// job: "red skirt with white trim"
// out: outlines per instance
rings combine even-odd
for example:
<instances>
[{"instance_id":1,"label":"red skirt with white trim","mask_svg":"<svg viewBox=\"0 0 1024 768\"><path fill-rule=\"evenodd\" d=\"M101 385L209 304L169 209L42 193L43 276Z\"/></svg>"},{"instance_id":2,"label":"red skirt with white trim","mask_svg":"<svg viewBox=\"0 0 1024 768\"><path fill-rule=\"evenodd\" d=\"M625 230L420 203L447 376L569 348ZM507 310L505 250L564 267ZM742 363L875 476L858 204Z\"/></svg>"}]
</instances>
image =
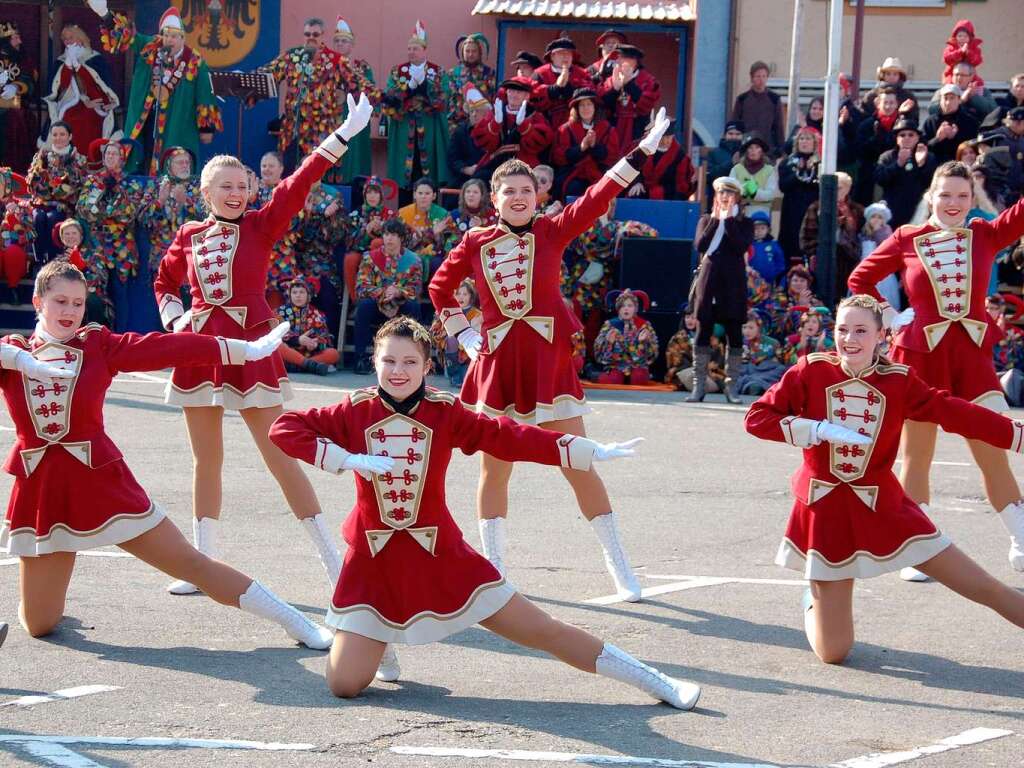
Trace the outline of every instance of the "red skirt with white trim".
<instances>
[{"instance_id":1,"label":"red skirt with white trim","mask_svg":"<svg viewBox=\"0 0 1024 768\"><path fill-rule=\"evenodd\" d=\"M15 477L4 522L0 530L0 548L15 556L35 556L63 551L80 551L128 541L155 527L164 517L162 510L153 503L134 477L123 460L119 459L97 468L89 468L57 444L49 447L35 470L27 478Z\"/></svg>"},{"instance_id":2,"label":"red skirt with white trim","mask_svg":"<svg viewBox=\"0 0 1024 768\"><path fill-rule=\"evenodd\" d=\"M280 354L276 351L269 357L239 365L219 365L175 368L165 393L165 402L185 407L218 406L231 410L240 410L253 407L262 408L277 406L292 398L293 394ZM223 311L214 310L198 333L254 341L269 332L271 326L266 322L244 329Z\"/></svg>"},{"instance_id":3,"label":"red skirt with white trim","mask_svg":"<svg viewBox=\"0 0 1024 768\"><path fill-rule=\"evenodd\" d=\"M503 607L516 593L488 560L474 550L464 541L440 554L432 555L407 532L397 530L375 557L358 552L356 547L348 548L326 621L331 627L390 643L421 644L435 642L487 619Z\"/></svg>"},{"instance_id":4,"label":"red skirt with white trim","mask_svg":"<svg viewBox=\"0 0 1024 768\"><path fill-rule=\"evenodd\" d=\"M775 560L778 565L802 572L805 578L825 581L873 577L925 562L947 548L951 542L910 498L904 495L900 504L884 504L873 510L863 503L847 485L841 484L823 498L811 505L795 501L784 537Z\"/></svg>"},{"instance_id":5,"label":"red skirt with white trim","mask_svg":"<svg viewBox=\"0 0 1024 768\"><path fill-rule=\"evenodd\" d=\"M917 375L931 387L948 391L953 395L1001 413L1009 410L993 361L991 345L976 345L959 324L955 323L946 332L935 348L929 352L916 351L895 345L891 352L892 361L911 366Z\"/></svg>"},{"instance_id":6,"label":"red skirt with white trim","mask_svg":"<svg viewBox=\"0 0 1024 768\"><path fill-rule=\"evenodd\" d=\"M590 412L580 381L572 361L572 347L568 337L556 335L551 344L523 321L515 321L496 350L482 354L469 365L459 398L469 408L493 417L506 416L518 422L534 425L583 415Z\"/></svg>"}]
</instances>

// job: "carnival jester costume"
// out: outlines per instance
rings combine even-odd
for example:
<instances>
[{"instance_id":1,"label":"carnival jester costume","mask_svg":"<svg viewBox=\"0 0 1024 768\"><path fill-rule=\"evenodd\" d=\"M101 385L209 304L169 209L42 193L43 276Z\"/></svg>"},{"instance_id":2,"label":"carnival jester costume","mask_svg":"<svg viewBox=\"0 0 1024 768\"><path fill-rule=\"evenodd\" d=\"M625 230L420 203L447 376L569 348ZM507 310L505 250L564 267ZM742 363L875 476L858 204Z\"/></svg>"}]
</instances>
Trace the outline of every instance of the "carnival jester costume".
<instances>
[{"instance_id":1,"label":"carnival jester costume","mask_svg":"<svg viewBox=\"0 0 1024 768\"><path fill-rule=\"evenodd\" d=\"M351 49L355 43L354 35L349 25L342 17L338 16L333 41L345 59L345 65L356 90L366 95L371 104L377 107L381 100L381 90L376 86L374 73L368 62L351 55ZM328 175L327 180L332 183L337 182L349 185L357 176L370 176L372 155L370 131L364 131L353 138L346 153L337 167ZM347 119L347 105L342 104L342 116ZM340 48L341 44L347 47Z\"/></svg>"},{"instance_id":2,"label":"carnival jester costume","mask_svg":"<svg viewBox=\"0 0 1024 768\"><path fill-rule=\"evenodd\" d=\"M447 74L448 108L448 117L450 133L469 119L464 109L463 93L466 85L473 85L487 101L492 101L497 91L495 70L483 61L490 52L489 40L481 33L474 33L459 37L456 43L456 51L458 62ZM477 46L479 54L476 60L471 62L467 61L466 47Z\"/></svg>"},{"instance_id":3,"label":"carnival jester costume","mask_svg":"<svg viewBox=\"0 0 1024 768\"><path fill-rule=\"evenodd\" d=\"M173 241L179 228L188 221L201 220L204 216L199 187L199 179L194 176L179 177L174 175L169 167L172 159L180 153L188 153L183 147L172 147L166 151L162 163L163 175L147 189L140 207L140 221L149 230L150 240L149 269L151 277L155 279L161 259ZM168 193L161 195L161 189L166 189Z\"/></svg>"}]
</instances>

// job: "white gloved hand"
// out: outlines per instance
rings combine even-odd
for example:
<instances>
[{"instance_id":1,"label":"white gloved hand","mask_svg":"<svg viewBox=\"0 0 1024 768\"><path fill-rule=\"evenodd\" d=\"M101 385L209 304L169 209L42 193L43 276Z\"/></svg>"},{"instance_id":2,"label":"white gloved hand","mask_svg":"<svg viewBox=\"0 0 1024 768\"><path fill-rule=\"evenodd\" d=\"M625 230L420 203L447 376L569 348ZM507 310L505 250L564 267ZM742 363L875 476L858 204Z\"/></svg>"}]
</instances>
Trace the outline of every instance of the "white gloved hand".
<instances>
[{"instance_id":1,"label":"white gloved hand","mask_svg":"<svg viewBox=\"0 0 1024 768\"><path fill-rule=\"evenodd\" d=\"M7 100L14 99L17 95L18 91L16 86L12 84L8 84L0 90L0 98Z\"/></svg>"},{"instance_id":2,"label":"white gloved hand","mask_svg":"<svg viewBox=\"0 0 1024 768\"><path fill-rule=\"evenodd\" d=\"M527 104L527 100L524 100L520 107L517 111L515 116L515 120L516 126L520 126L525 119L526 115Z\"/></svg>"},{"instance_id":3,"label":"white gloved hand","mask_svg":"<svg viewBox=\"0 0 1024 768\"><path fill-rule=\"evenodd\" d=\"M661 106L648 131L646 136L640 141L638 145L643 152L648 155L654 154L657 150L661 139L670 127L670 121L667 117L665 108Z\"/></svg>"},{"instance_id":4,"label":"white gloved hand","mask_svg":"<svg viewBox=\"0 0 1024 768\"><path fill-rule=\"evenodd\" d=\"M45 383L52 383L54 379L74 378L75 374L73 370L64 368L50 363L38 360L25 350L20 350L15 357L15 365L18 371L28 378Z\"/></svg>"},{"instance_id":5,"label":"white gloved hand","mask_svg":"<svg viewBox=\"0 0 1024 768\"><path fill-rule=\"evenodd\" d=\"M410 84L414 89L425 81L426 71L426 63L420 64L410 64L409 70L410 74Z\"/></svg>"},{"instance_id":6,"label":"white gloved hand","mask_svg":"<svg viewBox=\"0 0 1024 768\"><path fill-rule=\"evenodd\" d=\"M824 441L838 444L869 445L873 440L868 436L842 426L826 421L817 421L814 427L811 441L815 446Z\"/></svg>"},{"instance_id":7,"label":"white gloved hand","mask_svg":"<svg viewBox=\"0 0 1024 768\"><path fill-rule=\"evenodd\" d=\"M357 103L352 94L347 94L346 98L348 110L347 118L336 132L346 143L368 126L374 108L367 98L365 93L360 93L359 100Z\"/></svg>"},{"instance_id":8,"label":"white gloved hand","mask_svg":"<svg viewBox=\"0 0 1024 768\"><path fill-rule=\"evenodd\" d=\"M579 278L579 282L588 285L592 285L598 283L602 278L604 274L604 265L599 261L592 261L588 266L584 272Z\"/></svg>"},{"instance_id":9,"label":"white gloved hand","mask_svg":"<svg viewBox=\"0 0 1024 768\"><path fill-rule=\"evenodd\" d=\"M380 474L391 471L395 464L395 459L388 456L361 454L349 454L342 463L341 469L353 470L370 482L374 474Z\"/></svg>"},{"instance_id":10,"label":"white gloved hand","mask_svg":"<svg viewBox=\"0 0 1024 768\"><path fill-rule=\"evenodd\" d=\"M0 70L0 86L3 86L7 84L9 80L9 74L7 70Z\"/></svg>"},{"instance_id":11,"label":"white gloved hand","mask_svg":"<svg viewBox=\"0 0 1024 768\"><path fill-rule=\"evenodd\" d=\"M496 98L493 105L494 113L494 119L499 125L503 123L504 119L504 105L502 99Z\"/></svg>"},{"instance_id":12,"label":"white gloved hand","mask_svg":"<svg viewBox=\"0 0 1024 768\"><path fill-rule=\"evenodd\" d=\"M593 460L598 461L602 461L625 457L634 456L636 452L635 447L645 440L643 438L636 438L622 443L596 443L594 451Z\"/></svg>"},{"instance_id":13,"label":"white gloved hand","mask_svg":"<svg viewBox=\"0 0 1024 768\"><path fill-rule=\"evenodd\" d=\"M894 333L901 328L910 324L915 320L915 311L913 307L909 307L901 312L896 312L893 308L889 307L883 312L883 325L887 327Z\"/></svg>"},{"instance_id":14,"label":"white gloved hand","mask_svg":"<svg viewBox=\"0 0 1024 768\"><path fill-rule=\"evenodd\" d=\"M88 5L98 16L103 17L107 16L108 12L108 5L107 0L87 0Z\"/></svg>"},{"instance_id":15,"label":"white gloved hand","mask_svg":"<svg viewBox=\"0 0 1024 768\"><path fill-rule=\"evenodd\" d=\"M280 345L284 337L290 331L290 325L286 322L280 323L268 333L254 341L246 342L245 361L254 361L263 359L271 355Z\"/></svg>"},{"instance_id":16,"label":"white gloved hand","mask_svg":"<svg viewBox=\"0 0 1024 768\"><path fill-rule=\"evenodd\" d=\"M465 351L470 360L476 360L480 353L482 346L483 336L471 327L465 329L457 334L456 338L460 345Z\"/></svg>"},{"instance_id":17,"label":"white gloved hand","mask_svg":"<svg viewBox=\"0 0 1024 768\"><path fill-rule=\"evenodd\" d=\"M190 308L172 322L171 329L172 333L178 333L191 329L191 324L192 310Z\"/></svg>"},{"instance_id":18,"label":"white gloved hand","mask_svg":"<svg viewBox=\"0 0 1024 768\"><path fill-rule=\"evenodd\" d=\"M76 69L78 68L81 62L81 56L84 50L83 46L78 43L72 43L65 48L64 55L64 59L66 64Z\"/></svg>"}]
</instances>

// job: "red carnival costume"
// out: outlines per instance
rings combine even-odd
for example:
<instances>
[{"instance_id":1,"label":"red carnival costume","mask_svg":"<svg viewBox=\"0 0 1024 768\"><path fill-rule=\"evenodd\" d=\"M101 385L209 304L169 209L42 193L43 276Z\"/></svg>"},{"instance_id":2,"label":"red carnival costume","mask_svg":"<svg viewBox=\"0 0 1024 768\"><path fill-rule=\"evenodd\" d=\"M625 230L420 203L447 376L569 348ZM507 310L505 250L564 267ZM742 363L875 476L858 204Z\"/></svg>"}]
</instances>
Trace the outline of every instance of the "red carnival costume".
<instances>
[{"instance_id":1,"label":"red carnival costume","mask_svg":"<svg viewBox=\"0 0 1024 768\"><path fill-rule=\"evenodd\" d=\"M904 420L936 423L945 430L1019 452L1024 442L1024 425L931 387L906 365L876 363L858 375L848 373L837 354L813 353L801 359L749 409L745 423L747 431L762 439L785 442L804 449L803 463L790 480L795 501L785 535L775 560L778 565L803 572L806 578L825 581L872 577L928 561L951 543L905 493L893 471ZM872 437L872 442L865 446L826 442L813 445L813 422L823 420Z\"/></svg>"},{"instance_id":2,"label":"red carnival costume","mask_svg":"<svg viewBox=\"0 0 1024 768\"><path fill-rule=\"evenodd\" d=\"M582 470L590 469L595 444L588 440L471 413L449 393L428 388L410 410L397 403L398 411L377 388L359 389L335 406L282 414L271 427L270 438L285 453L320 468L339 464L348 453L390 456L397 460L394 471L356 479L356 505L343 524L343 536L349 545L327 619L329 626L389 643L423 644L436 641L493 616L516 592L487 560L468 545L445 503L445 479L452 452L459 448L466 454L483 451L505 461L528 461Z\"/></svg>"},{"instance_id":3,"label":"red carnival costume","mask_svg":"<svg viewBox=\"0 0 1024 768\"><path fill-rule=\"evenodd\" d=\"M1000 333L985 309L985 299L996 253L1024 236L1024 199L991 221L976 218L962 228L944 229L932 220L925 224L902 226L854 269L848 281L851 292L869 294L883 301L875 286L890 274L900 271L910 307L916 312L913 322L898 331L892 353L893 360L912 366L919 376L931 386L949 390L953 395L999 411L1006 410L1005 398L993 365L991 350Z\"/></svg>"},{"instance_id":4,"label":"red carnival costume","mask_svg":"<svg viewBox=\"0 0 1024 768\"><path fill-rule=\"evenodd\" d=\"M491 164L495 165L512 158L518 158L532 167L541 163L541 155L552 143L555 134L551 126L540 111L531 111L525 117L521 124L517 124L515 114L505 114L500 126L492 110L486 118L480 120L472 129L471 136L475 144L486 153L476 164L481 167Z\"/></svg>"},{"instance_id":5,"label":"red carnival costume","mask_svg":"<svg viewBox=\"0 0 1024 768\"><path fill-rule=\"evenodd\" d=\"M0 349L0 386L16 431L16 439L3 468L15 478L4 523L0 529L0 548L19 556L35 556L61 551L78 551L128 541L155 527L165 516L133 477L117 447L103 429L103 401L114 376L123 371L151 371L173 366L242 366L245 362L245 344L236 340L192 334L115 334L101 326L90 323L65 342L53 340L39 329L28 339L17 335L4 337ZM73 378L54 379L52 385L26 378L15 367L15 357L23 349L39 360L76 372Z\"/></svg>"},{"instance_id":6,"label":"red carnival costume","mask_svg":"<svg viewBox=\"0 0 1024 768\"><path fill-rule=\"evenodd\" d=\"M671 144L665 152L660 150L648 157L640 170L640 180L647 191L643 197L654 200L686 200L696 191L696 172L688 155L678 141L673 136Z\"/></svg>"},{"instance_id":7,"label":"red carnival costume","mask_svg":"<svg viewBox=\"0 0 1024 768\"><path fill-rule=\"evenodd\" d=\"M248 211L234 221L219 220L212 216L201 222L190 222L181 227L161 263L154 288L163 324L169 328L184 311L178 292L180 286L187 279L192 297L191 328L196 333L254 340L264 334L271 326L264 325L277 317L266 301L266 279L273 246L287 231L294 216L302 210L309 190L337 160L321 146L291 175L275 186L269 203L254 211ZM276 354L236 370L215 366L174 370L165 401L182 406L219 406L234 409L276 406L291 398L291 390L280 355Z\"/></svg>"},{"instance_id":8,"label":"red carnival costume","mask_svg":"<svg viewBox=\"0 0 1024 768\"><path fill-rule=\"evenodd\" d=\"M553 217L539 216L517 232L504 223L470 230L444 261L429 285L430 297L450 337L470 327L453 294L464 278L472 277L480 293L483 345L480 356L470 364L461 393L461 400L472 409L494 416L505 415L526 423L540 423L576 417L589 412L572 360L572 335L580 325L564 302L560 290L563 252L570 242L589 228L607 209L610 201L635 179L638 171L624 158L567 208Z\"/></svg>"},{"instance_id":9,"label":"red carnival costume","mask_svg":"<svg viewBox=\"0 0 1024 768\"><path fill-rule=\"evenodd\" d=\"M588 131L588 127L580 120L571 120L559 126L552 154L552 162L557 167L570 170L563 181L563 188L568 187L571 182L578 179L589 184L596 183L607 169L620 158L620 141L616 131L607 120L598 120L591 126L596 136L596 142L592 150L580 150L581 145Z\"/></svg>"}]
</instances>

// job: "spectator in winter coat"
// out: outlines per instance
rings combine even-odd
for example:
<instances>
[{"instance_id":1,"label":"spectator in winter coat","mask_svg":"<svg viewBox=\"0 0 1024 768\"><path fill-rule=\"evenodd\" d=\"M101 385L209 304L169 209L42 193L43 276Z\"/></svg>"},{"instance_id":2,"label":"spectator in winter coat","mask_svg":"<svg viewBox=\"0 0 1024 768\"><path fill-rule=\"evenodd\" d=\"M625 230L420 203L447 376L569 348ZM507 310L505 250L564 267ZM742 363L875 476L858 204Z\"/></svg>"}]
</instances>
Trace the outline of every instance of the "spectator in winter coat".
<instances>
[{"instance_id":1,"label":"spectator in winter coat","mask_svg":"<svg viewBox=\"0 0 1024 768\"><path fill-rule=\"evenodd\" d=\"M729 120L725 125L722 136L717 146L708 153L705 162L707 167L706 176L708 190L710 197L712 184L717 178L729 176L733 166L739 162L739 149L744 137L745 125L740 121Z\"/></svg>"},{"instance_id":2,"label":"spectator in winter coat","mask_svg":"<svg viewBox=\"0 0 1024 768\"><path fill-rule=\"evenodd\" d=\"M448 153L448 163L450 176L460 188L469 178L478 177L479 163L485 152L472 138L471 131L483 120L489 117L491 105L477 88L467 85L464 95L464 109L469 118L459 124L451 134Z\"/></svg>"},{"instance_id":3,"label":"spectator in winter coat","mask_svg":"<svg viewBox=\"0 0 1024 768\"><path fill-rule=\"evenodd\" d=\"M1001 136L1008 149L1011 162L1007 179L1008 191L1014 198L1024 194L1024 106L1011 109L1004 120L1004 125L995 132Z\"/></svg>"},{"instance_id":4,"label":"spectator in winter coat","mask_svg":"<svg viewBox=\"0 0 1024 768\"><path fill-rule=\"evenodd\" d=\"M892 234L893 230L890 224L892 213L885 201L881 200L868 206L864 213L865 222L861 234L861 258L867 257ZM898 312L901 308L901 303L899 276L896 272L889 275L875 286L884 299Z\"/></svg>"},{"instance_id":5,"label":"spectator in winter coat","mask_svg":"<svg viewBox=\"0 0 1024 768\"><path fill-rule=\"evenodd\" d=\"M794 142L798 133L805 127L812 128L818 132L819 136L823 134L824 98L816 96L810 100L807 112L802 121L793 126L789 136L783 146L783 153L786 155L792 154L794 150Z\"/></svg>"},{"instance_id":6,"label":"spectator in winter coat","mask_svg":"<svg viewBox=\"0 0 1024 768\"><path fill-rule=\"evenodd\" d=\"M756 211L749 217L753 225L753 243L751 249L751 254L748 260L748 267L755 271L774 289L776 285L785 275L788 268L787 261L780 245L771 235L771 218L769 214L763 211Z\"/></svg>"},{"instance_id":7,"label":"spectator in winter coat","mask_svg":"<svg viewBox=\"0 0 1024 768\"><path fill-rule=\"evenodd\" d=\"M741 202L748 217L755 209L770 212L772 202L778 194L778 178L775 167L768 160L769 147L766 141L757 134L749 134L740 145L741 160L732 169L730 175L739 182L742 188Z\"/></svg>"},{"instance_id":8,"label":"spectator in winter coat","mask_svg":"<svg viewBox=\"0 0 1024 768\"><path fill-rule=\"evenodd\" d=\"M596 183L620 157L620 145L618 133L607 120L597 118L597 92L591 88L581 88L575 92L570 102L569 120L559 128L552 156L553 164L559 169L560 185L564 196L579 196L592 184Z\"/></svg>"},{"instance_id":9,"label":"spectator in winter coat","mask_svg":"<svg viewBox=\"0 0 1024 768\"><path fill-rule=\"evenodd\" d=\"M784 120L782 110L781 97L767 87L769 68L763 61L755 61L750 68L750 88L737 96L731 115L731 120L742 122L750 133L757 133L766 139L770 154L782 146L784 139Z\"/></svg>"},{"instance_id":10,"label":"spectator in winter coat","mask_svg":"<svg viewBox=\"0 0 1024 768\"><path fill-rule=\"evenodd\" d=\"M859 235L864 222L863 207L850 198L852 180L849 175L839 172L837 176L837 216L838 232L836 240L835 263L835 297L844 297L847 293L847 278L861 258ZM812 271L817 272L816 265L819 236L820 202L815 200L807 209L801 229L800 238L800 245L806 259L812 266Z\"/></svg>"},{"instance_id":11,"label":"spectator in winter coat","mask_svg":"<svg viewBox=\"0 0 1024 768\"><path fill-rule=\"evenodd\" d=\"M898 57L888 57L876 71L878 81L874 88L865 93L860 102L860 109L865 117L874 114L876 110L876 101L882 90L891 89L895 91L898 104L902 105L909 99L913 104L913 108L905 110L908 114L916 115L917 101L912 92L905 88L908 73Z\"/></svg>"},{"instance_id":12,"label":"spectator in winter coat","mask_svg":"<svg viewBox=\"0 0 1024 768\"><path fill-rule=\"evenodd\" d=\"M900 106L895 90L887 89L881 92L877 100L877 108L875 114L864 119L859 126L857 132L856 145L859 162L856 187L853 194L855 199L862 204L870 204L874 198L874 186L873 171L880 155L895 145L894 125L911 107L909 101Z\"/></svg>"},{"instance_id":13,"label":"spectator in winter coat","mask_svg":"<svg viewBox=\"0 0 1024 768\"><path fill-rule=\"evenodd\" d=\"M661 98L660 82L642 65L644 54L642 50L633 45L620 45L617 50L618 56L611 75L600 84L598 92L610 121L617 131L623 150L628 151L640 140L650 119L649 115Z\"/></svg>"},{"instance_id":14,"label":"spectator in winter coat","mask_svg":"<svg viewBox=\"0 0 1024 768\"><path fill-rule=\"evenodd\" d=\"M554 40L547 45L544 59L548 62L533 72L533 78L538 84L534 89L535 108L545 117L555 131L568 119L569 101L577 89L593 85L586 71L579 63L579 54L573 41L565 37Z\"/></svg>"},{"instance_id":15,"label":"spectator in winter coat","mask_svg":"<svg viewBox=\"0 0 1024 768\"><path fill-rule=\"evenodd\" d=\"M943 83L953 83L953 69L957 63L966 62L972 65L976 70L983 62L983 57L981 49L982 39L976 37L973 24L968 20L961 20L956 23L943 51L943 59L946 65L943 75ZM984 81L975 74L975 81L978 86L984 86Z\"/></svg>"},{"instance_id":16,"label":"spectator in winter coat","mask_svg":"<svg viewBox=\"0 0 1024 768\"><path fill-rule=\"evenodd\" d=\"M1001 124L1009 111L1015 107L1024 107L1024 72L1013 75L1010 79L1010 88L1007 94L997 99L997 109L983 121L983 127L997 126Z\"/></svg>"},{"instance_id":17,"label":"spectator in winter coat","mask_svg":"<svg viewBox=\"0 0 1024 768\"><path fill-rule=\"evenodd\" d=\"M778 164L778 183L782 198L781 218L778 243L790 263L803 263L803 257L799 247L799 234L804 215L808 207L819 198L820 135L814 128L804 126L796 134L794 152Z\"/></svg>"},{"instance_id":18,"label":"spectator in winter coat","mask_svg":"<svg viewBox=\"0 0 1024 768\"><path fill-rule=\"evenodd\" d=\"M928 117L923 126L924 139L940 164L954 159L957 148L960 142L976 136L979 128L979 121L970 114L961 108L961 89L953 84L946 84L940 90L940 113Z\"/></svg>"},{"instance_id":19,"label":"spectator in winter coat","mask_svg":"<svg viewBox=\"0 0 1024 768\"><path fill-rule=\"evenodd\" d=\"M992 112L998 109L997 102L989 89L975 81L975 68L967 62L960 62L953 67L953 83L961 89L961 108L970 111L979 122ZM934 92L929 104L929 114L935 114L940 113L941 87Z\"/></svg>"},{"instance_id":20,"label":"spectator in winter coat","mask_svg":"<svg viewBox=\"0 0 1024 768\"><path fill-rule=\"evenodd\" d=\"M879 185L891 211L891 225L894 229L910 222L918 205L929 186L937 163L934 155L922 141L921 131L915 123L904 117L894 125L893 130L896 136L896 147L885 152L880 156L874 170L874 182Z\"/></svg>"}]
</instances>

